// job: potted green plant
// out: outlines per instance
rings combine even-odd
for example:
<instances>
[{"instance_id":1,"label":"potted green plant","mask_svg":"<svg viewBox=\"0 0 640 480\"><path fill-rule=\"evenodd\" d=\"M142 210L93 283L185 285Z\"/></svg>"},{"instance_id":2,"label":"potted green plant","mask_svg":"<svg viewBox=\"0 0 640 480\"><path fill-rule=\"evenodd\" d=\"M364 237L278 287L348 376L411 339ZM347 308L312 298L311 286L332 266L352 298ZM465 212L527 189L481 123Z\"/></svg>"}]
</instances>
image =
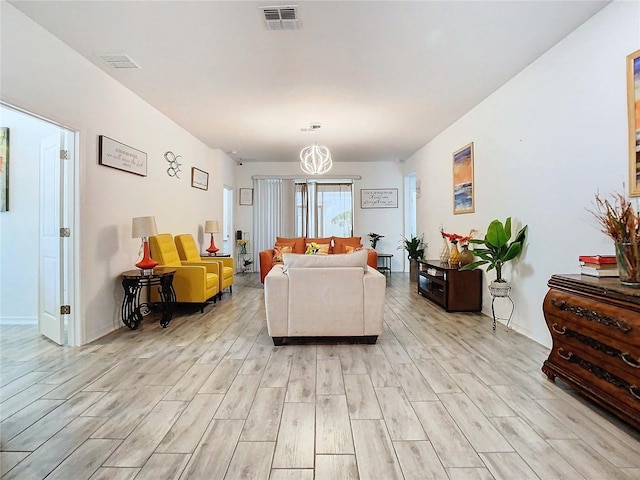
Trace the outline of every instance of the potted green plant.
<instances>
[{"instance_id":1,"label":"potted green plant","mask_svg":"<svg viewBox=\"0 0 640 480\"><path fill-rule=\"evenodd\" d=\"M402 238L400 242L401 244L398 248L406 251L410 264L410 281L417 282L418 278L418 274L417 261L423 257L424 251L427 246L423 239L423 233L418 236L413 236L409 239L402 235L401 236Z\"/></svg>"},{"instance_id":2,"label":"potted green plant","mask_svg":"<svg viewBox=\"0 0 640 480\"><path fill-rule=\"evenodd\" d=\"M481 245L481 248L474 248L473 254L481 259L464 266L461 270L471 270L484 265L488 265L487 271L494 269L496 270L496 278L492 285L498 284L497 287L505 288L507 283L502 276L502 268L505 263L518 257L521 253L526 238L527 228L526 224L516 235L512 242L511 240L511 217L508 217L504 223L496 219L491 222L488 227L484 239L470 239L469 242L476 245Z\"/></svg>"},{"instance_id":3,"label":"potted green plant","mask_svg":"<svg viewBox=\"0 0 640 480\"><path fill-rule=\"evenodd\" d=\"M370 237L371 248L375 249L378 242L381 238L384 238L384 235L382 235L375 233L372 232L367 235Z\"/></svg>"}]
</instances>

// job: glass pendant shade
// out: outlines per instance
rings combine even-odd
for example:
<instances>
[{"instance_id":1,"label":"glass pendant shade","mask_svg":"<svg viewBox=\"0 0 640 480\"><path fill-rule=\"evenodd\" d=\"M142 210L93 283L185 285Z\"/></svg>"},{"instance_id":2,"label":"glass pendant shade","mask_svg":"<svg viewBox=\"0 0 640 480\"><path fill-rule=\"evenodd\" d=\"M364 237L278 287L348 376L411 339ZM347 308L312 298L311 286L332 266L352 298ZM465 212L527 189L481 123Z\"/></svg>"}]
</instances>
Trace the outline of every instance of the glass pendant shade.
<instances>
[{"instance_id":1,"label":"glass pendant shade","mask_svg":"<svg viewBox=\"0 0 640 480\"><path fill-rule=\"evenodd\" d=\"M315 145L303 148L300 154L301 168L305 173L313 175L319 175L328 172L332 167L332 161L330 152L328 148L323 146L319 146L314 144Z\"/></svg>"}]
</instances>

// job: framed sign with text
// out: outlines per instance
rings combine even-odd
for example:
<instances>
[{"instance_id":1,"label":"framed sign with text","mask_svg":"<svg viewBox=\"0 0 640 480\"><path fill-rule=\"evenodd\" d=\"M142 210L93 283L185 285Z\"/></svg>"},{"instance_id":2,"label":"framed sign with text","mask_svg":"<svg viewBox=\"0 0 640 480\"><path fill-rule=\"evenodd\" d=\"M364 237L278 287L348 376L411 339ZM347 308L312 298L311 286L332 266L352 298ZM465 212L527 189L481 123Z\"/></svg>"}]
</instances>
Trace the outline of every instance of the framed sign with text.
<instances>
[{"instance_id":1,"label":"framed sign with text","mask_svg":"<svg viewBox=\"0 0 640 480\"><path fill-rule=\"evenodd\" d=\"M99 147L98 156L99 164L113 168L125 171L142 176L147 176L147 155L146 153L118 142L106 136L99 135Z\"/></svg>"},{"instance_id":2,"label":"framed sign with text","mask_svg":"<svg viewBox=\"0 0 640 480\"><path fill-rule=\"evenodd\" d=\"M385 189L361 189L361 208L398 208L398 188L387 188Z\"/></svg>"}]
</instances>

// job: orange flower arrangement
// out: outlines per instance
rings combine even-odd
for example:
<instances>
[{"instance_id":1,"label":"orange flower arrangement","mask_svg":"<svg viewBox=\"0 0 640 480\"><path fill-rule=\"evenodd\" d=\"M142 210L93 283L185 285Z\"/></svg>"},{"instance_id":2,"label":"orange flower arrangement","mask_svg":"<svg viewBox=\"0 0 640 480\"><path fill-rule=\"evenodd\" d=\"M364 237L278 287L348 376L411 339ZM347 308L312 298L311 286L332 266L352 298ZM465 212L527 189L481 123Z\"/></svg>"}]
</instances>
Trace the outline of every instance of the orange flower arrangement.
<instances>
[{"instance_id":1,"label":"orange flower arrangement","mask_svg":"<svg viewBox=\"0 0 640 480\"><path fill-rule=\"evenodd\" d=\"M452 244L457 244L459 241L461 245L468 245L470 239L472 239L478 230L472 229L467 236L463 236L455 233L446 233L441 228L441 234L443 238L447 238Z\"/></svg>"}]
</instances>

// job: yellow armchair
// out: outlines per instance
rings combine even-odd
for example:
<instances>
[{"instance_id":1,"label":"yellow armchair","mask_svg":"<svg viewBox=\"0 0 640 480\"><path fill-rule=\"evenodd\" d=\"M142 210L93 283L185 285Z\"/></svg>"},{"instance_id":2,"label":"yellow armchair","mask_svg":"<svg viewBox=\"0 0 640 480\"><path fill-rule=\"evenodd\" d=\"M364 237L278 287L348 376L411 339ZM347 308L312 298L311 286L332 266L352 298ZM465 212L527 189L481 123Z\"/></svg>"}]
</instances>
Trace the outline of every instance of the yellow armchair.
<instances>
[{"instance_id":1,"label":"yellow armchair","mask_svg":"<svg viewBox=\"0 0 640 480\"><path fill-rule=\"evenodd\" d=\"M221 295L224 289L228 287L231 294L234 281L234 259L230 257L206 258L201 257L195 240L191 234L182 234L175 237L175 244L181 261L183 265L201 264L204 262L215 262L220 265L219 286L219 295Z\"/></svg>"},{"instance_id":2,"label":"yellow armchair","mask_svg":"<svg viewBox=\"0 0 640 480\"><path fill-rule=\"evenodd\" d=\"M157 261L160 265L177 269L173 281L173 286L176 293L177 302L194 303L204 303L213 298L215 304L219 290L220 265L216 263L212 263L196 265L186 265L181 262L173 239L172 234L160 234L149 237L152 258ZM152 300L156 302L157 292L152 291ZM204 304L200 310L203 311Z\"/></svg>"}]
</instances>

